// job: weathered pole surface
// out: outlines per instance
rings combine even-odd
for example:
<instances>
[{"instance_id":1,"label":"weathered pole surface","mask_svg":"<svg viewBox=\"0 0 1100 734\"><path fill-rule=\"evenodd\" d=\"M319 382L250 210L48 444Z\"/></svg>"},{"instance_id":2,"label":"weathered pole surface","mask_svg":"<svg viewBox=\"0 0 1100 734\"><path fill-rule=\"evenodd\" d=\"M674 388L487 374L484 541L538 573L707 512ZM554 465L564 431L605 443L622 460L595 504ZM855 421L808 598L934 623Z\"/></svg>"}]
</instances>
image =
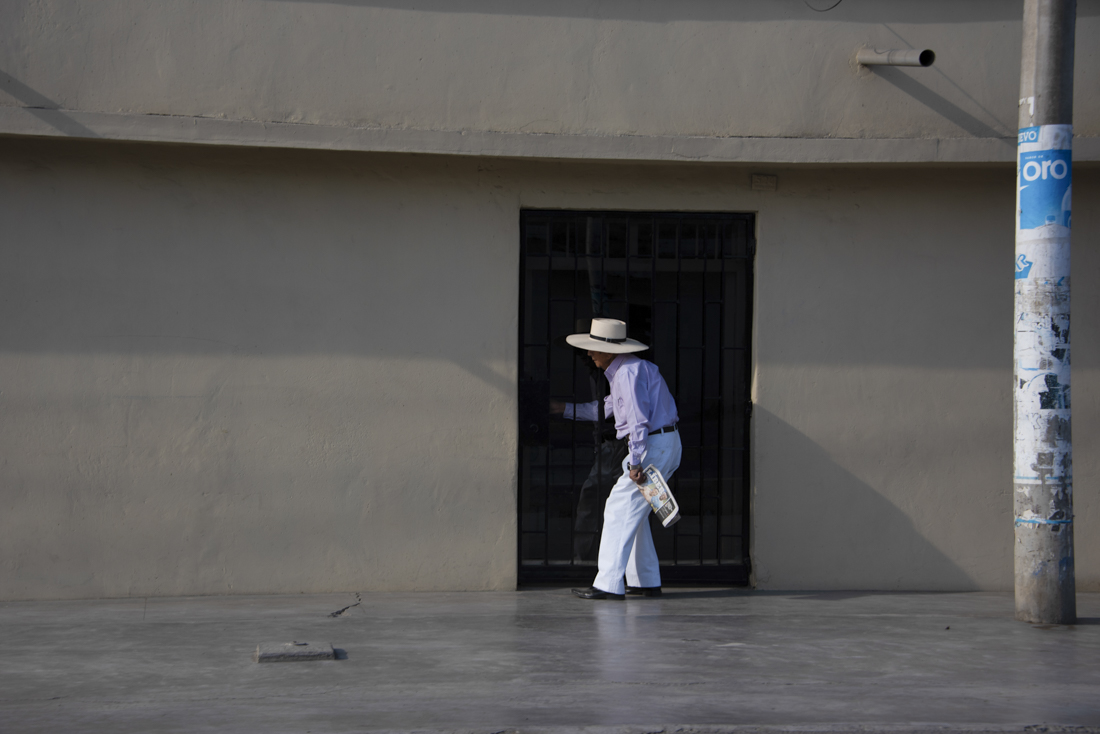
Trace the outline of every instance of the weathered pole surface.
<instances>
[{"instance_id":1,"label":"weathered pole surface","mask_svg":"<svg viewBox=\"0 0 1100 734\"><path fill-rule=\"evenodd\" d=\"M1076 620L1073 533L1070 373L1070 268L1072 99L1076 0L1025 0L1019 116L1015 292L1014 415L1015 599L1017 620L1050 624L1072 624Z\"/></svg>"}]
</instances>

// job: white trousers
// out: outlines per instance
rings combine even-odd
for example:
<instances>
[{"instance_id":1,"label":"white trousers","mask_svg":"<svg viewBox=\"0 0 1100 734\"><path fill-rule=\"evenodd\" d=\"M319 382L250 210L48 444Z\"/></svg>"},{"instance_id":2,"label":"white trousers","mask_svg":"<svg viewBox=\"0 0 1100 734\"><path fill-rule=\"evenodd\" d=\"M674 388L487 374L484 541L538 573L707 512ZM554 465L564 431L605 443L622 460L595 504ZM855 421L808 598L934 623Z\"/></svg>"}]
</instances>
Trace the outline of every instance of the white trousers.
<instances>
[{"instance_id":1,"label":"white trousers","mask_svg":"<svg viewBox=\"0 0 1100 734\"><path fill-rule=\"evenodd\" d=\"M648 520L652 508L629 475L629 455L623 462L623 473L612 489L605 505L603 530L601 536L598 559L598 574L593 584L597 589L616 594L625 594L625 585L641 587L656 587L661 585L659 564ZM680 464L682 447L678 431L648 436L646 451L642 458L642 467L654 464L668 481Z\"/></svg>"}]
</instances>

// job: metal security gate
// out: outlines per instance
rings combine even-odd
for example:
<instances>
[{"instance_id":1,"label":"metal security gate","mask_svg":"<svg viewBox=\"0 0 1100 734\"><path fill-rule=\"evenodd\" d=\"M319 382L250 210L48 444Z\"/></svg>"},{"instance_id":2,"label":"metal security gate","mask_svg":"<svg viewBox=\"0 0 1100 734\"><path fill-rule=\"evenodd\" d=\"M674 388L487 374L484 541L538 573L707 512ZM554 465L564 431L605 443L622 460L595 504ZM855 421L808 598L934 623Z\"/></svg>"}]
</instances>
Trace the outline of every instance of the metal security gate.
<instances>
[{"instance_id":1,"label":"metal security gate","mask_svg":"<svg viewBox=\"0 0 1100 734\"><path fill-rule=\"evenodd\" d=\"M654 521L653 532L665 582L743 584L748 582L749 388L754 220L751 214L708 214L551 211L526 211L521 213L521 257L519 521L519 582L590 582L596 572L594 547L609 485L621 472L610 442L603 444L595 424L548 418L548 401L586 402L605 395L606 381L583 353L564 344L565 335L586 330L593 315L626 320L630 336L652 347L639 355L657 364L677 400L683 449L682 464L671 481L684 519L667 531Z\"/></svg>"}]
</instances>

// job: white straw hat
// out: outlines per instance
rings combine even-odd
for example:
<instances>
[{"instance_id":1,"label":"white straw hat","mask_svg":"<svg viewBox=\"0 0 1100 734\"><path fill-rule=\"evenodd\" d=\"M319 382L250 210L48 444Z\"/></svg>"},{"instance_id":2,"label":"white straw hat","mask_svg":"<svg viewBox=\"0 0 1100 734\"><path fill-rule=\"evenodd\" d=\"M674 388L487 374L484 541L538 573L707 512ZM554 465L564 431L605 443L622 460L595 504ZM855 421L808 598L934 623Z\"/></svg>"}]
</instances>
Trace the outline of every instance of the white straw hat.
<instances>
[{"instance_id":1,"label":"white straw hat","mask_svg":"<svg viewBox=\"0 0 1100 734\"><path fill-rule=\"evenodd\" d=\"M605 318L593 318L591 324L589 334L574 334L566 337L567 343L580 349L596 351L615 354L639 352L648 349L647 345L626 337L627 331L626 323L620 320Z\"/></svg>"}]
</instances>

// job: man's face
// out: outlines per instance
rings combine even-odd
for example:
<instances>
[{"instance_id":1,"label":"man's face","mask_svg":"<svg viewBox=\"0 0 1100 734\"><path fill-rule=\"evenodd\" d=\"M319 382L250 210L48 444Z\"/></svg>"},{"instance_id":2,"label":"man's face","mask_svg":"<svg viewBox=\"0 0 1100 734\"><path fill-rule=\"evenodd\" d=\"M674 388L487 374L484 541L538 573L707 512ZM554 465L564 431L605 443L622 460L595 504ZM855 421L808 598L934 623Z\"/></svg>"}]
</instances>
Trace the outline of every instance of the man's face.
<instances>
[{"instance_id":1,"label":"man's face","mask_svg":"<svg viewBox=\"0 0 1100 734\"><path fill-rule=\"evenodd\" d=\"M617 355L609 353L591 350L587 350L588 355L599 369L606 370Z\"/></svg>"}]
</instances>

